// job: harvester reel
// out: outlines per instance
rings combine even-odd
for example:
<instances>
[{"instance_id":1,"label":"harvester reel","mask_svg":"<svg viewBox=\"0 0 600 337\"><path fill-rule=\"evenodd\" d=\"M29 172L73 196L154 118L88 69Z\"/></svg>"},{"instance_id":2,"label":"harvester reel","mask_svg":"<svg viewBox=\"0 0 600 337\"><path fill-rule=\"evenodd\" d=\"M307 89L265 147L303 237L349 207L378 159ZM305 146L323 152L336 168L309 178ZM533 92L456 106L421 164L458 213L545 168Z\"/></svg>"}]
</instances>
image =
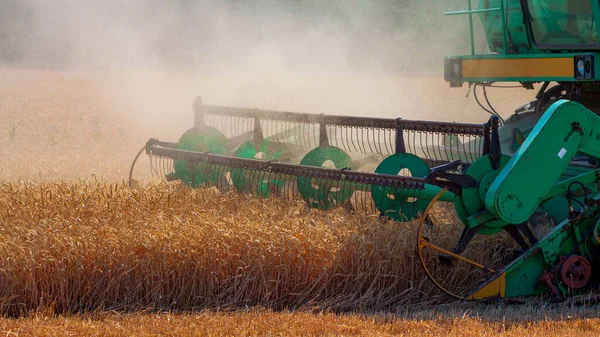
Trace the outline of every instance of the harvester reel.
<instances>
[{"instance_id":1,"label":"harvester reel","mask_svg":"<svg viewBox=\"0 0 600 337\"><path fill-rule=\"evenodd\" d=\"M409 221L415 219L429 204L430 200L408 195L400 190L388 187L373 185L371 191L373 200L380 214L397 221ZM390 156L381 162L374 172L377 174L400 175L416 177L426 177L429 173L430 168L424 160L415 155L407 153L401 153Z\"/></svg>"},{"instance_id":2,"label":"harvester reel","mask_svg":"<svg viewBox=\"0 0 600 337\"><path fill-rule=\"evenodd\" d=\"M178 149L183 150L199 152L208 152L216 154L224 154L226 146L226 138L221 132L214 128L207 126L198 130L193 128L185 132L179 140L179 145ZM221 178L218 172L206 164L192 164L185 161L174 160L174 172L169 180L177 179L194 188L206 185L215 185Z\"/></svg>"},{"instance_id":3,"label":"harvester reel","mask_svg":"<svg viewBox=\"0 0 600 337\"><path fill-rule=\"evenodd\" d=\"M231 179L236 190L241 193L248 192L253 192L262 197L267 198L271 193L273 189L281 188L284 184L284 180L278 179L272 179L268 174L267 176L250 173L242 168L236 168L231 170ZM258 143L254 141L249 141L241 145L234 154L239 158L260 159L269 161L279 159L283 153L282 149L275 146L275 143L265 140L261 141L263 142Z\"/></svg>"},{"instance_id":4,"label":"harvester reel","mask_svg":"<svg viewBox=\"0 0 600 337\"><path fill-rule=\"evenodd\" d=\"M354 193L354 189L346 185L342 182L325 179L317 179L300 176L297 176L297 182L298 190L303 199L313 208L326 210L345 205L346 203ZM344 151L338 147L330 146L318 147L312 150L301 160L300 165L307 166L325 167L333 165L336 168L350 168L352 161L351 157Z\"/></svg>"}]
</instances>

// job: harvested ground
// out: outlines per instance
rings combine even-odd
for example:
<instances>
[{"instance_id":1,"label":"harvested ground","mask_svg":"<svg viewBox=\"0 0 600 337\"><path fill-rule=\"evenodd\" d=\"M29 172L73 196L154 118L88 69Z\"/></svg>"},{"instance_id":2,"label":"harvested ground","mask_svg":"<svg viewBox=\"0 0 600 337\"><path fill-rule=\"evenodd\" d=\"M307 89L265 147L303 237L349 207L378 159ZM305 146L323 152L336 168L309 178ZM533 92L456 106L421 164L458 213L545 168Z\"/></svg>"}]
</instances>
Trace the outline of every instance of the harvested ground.
<instances>
[{"instance_id":1,"label":"harvested ground","mask_svg":"<svg viewBox=\"0 0 600 337\"><path fill-rule=\"evenodd\" d=\"M204 313L180 315L176 314L144 314L124 315L106 314L69 317L49 317L44 315L18 320L0 319L0 330L10 336L47 336L66 335L89 336L278 336L404 336L447 337L491 336L518 337L525 336L538 337L561 336L597 336L600 332L599 324L600 320L596 318L578 319L565 318L556 320L544 319L517 323L504 320L490 321L476 317L440 317L427 319L394 318L388 315L371 316L300 313L279 313L258 311L249 313ZM504 309L518 316L519 310L506 308Z\"/></svg>"}]
</instances>

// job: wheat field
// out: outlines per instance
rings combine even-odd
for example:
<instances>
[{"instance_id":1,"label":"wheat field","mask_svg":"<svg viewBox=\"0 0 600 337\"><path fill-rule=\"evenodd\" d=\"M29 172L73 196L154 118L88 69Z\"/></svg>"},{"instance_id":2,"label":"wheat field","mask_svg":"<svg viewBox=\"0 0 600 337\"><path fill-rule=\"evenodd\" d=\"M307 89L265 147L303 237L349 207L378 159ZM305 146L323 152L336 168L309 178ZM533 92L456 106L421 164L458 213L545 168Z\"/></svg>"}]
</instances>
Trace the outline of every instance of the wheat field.
<instances>
[{"instance_id":1,"label":"wheat field","mask_svg":"<svg viewBox=\"0 0 600 337\"><path fill-rule=\"evenodd\" d=\"M320 85L306 87L304 78L292 78L269 93L272 83L247 83L228 93L230 79L175 73L69 73L0 69L0 147L4 155L0 169L0 313L0 333L8 335L311 335L409 335L440 336L467 335L544 336L566 334L597 335L594 307L577 308L567 303L557 308L536 302L521 307L451 303L425 277L415 252L417 222L403 224L381 221L373 214L351 214L342 209L326 212L306 209L302 201L266 200L209 189L194 190L178 185L145 181L134 189L125 184L129 166L135 154L150 136L175 141L192 122L191 103L196 94L212 97L213 103L311 112L317 106L319 112L357 114L367 111L383 111L385 116L482 122L488 117L477 114L478 108L458 91L450 91L441 79L426 77L383 78L368 84L388 88L372 101L349 100L345 94L362 88L348 79L321 79ZM440 206L435 215L437 228L430 238L447 247L455 243L459 226L450 208ZM492 265L506 258L497 247L506 243L504 238L477 238L468 254L476 255ZM464 286L472 275L458 267L438 272L449 285ZM509 100L500 101L504 112L528 99L528 93L519 91ZM407 97L397 94L411 89L420 100L406 106ZM291 100L294 91L306 97L320 96L312 100ZM321 94L335 87L331 98ZM433 90L438 98L423 98ZM150 178L142 170L135 178ZM282 99L266 101L265 94ZM344 109L336 111L336 100Z\"/></svg>"},{"instance_id":2,"label":"wheat field","mask_svg":"<svg viewBox=\"0 0 600 337\"><path fill-rule=\"evenodd\" d=\"M265 200L234 194L223 194L213 189L192 189L179 185L156 185L131 189L124 184L90 183L21 183L0 185L0 219L4 225L0 230L1 260L0 297L4 314L19 316L33 310L53 310L59 314L102 310L187 310L213 308L235 309L258 306L280 310L318 307L329 310L391 310L425 301L431 303L439 296L422 272L414 251L416 224L385 222L364 214L349 214L341 210L330 212L308 210L302 201Z\"/></svg>"},{"instance_id":3,"label":"wheat field","mask_svg":"<svg viewBox=\"0 0 600 337\"><path fill-rule=\"evenodd\" d=\"M214 189L191 189L176 183L130 188L125 184L98 182L66 183L43 183L21 182L0 184L0 299L4 320L0 320L0 330L39 336L58 331L80 335L153 335L157 334L226 335L409 335L416 333L427 336L494 335L517 336L526 332L534 337L574 332L584 335L598 333L594 307L580 307L567 303L551 306L540 301L524 305L472 304L449 301L424 276L414 250L416 223L399 224L341 210L330 212L310 210L298 202L221 193ZM438 220L448 225L431 238L442 244L454 241L455 228L443 209L438 209ZM497 257L496 243L480 238L472 243L478 256ZM460 283L468 277L460 267L444 270L446 278Z\"/></svg>"}]
</instances>

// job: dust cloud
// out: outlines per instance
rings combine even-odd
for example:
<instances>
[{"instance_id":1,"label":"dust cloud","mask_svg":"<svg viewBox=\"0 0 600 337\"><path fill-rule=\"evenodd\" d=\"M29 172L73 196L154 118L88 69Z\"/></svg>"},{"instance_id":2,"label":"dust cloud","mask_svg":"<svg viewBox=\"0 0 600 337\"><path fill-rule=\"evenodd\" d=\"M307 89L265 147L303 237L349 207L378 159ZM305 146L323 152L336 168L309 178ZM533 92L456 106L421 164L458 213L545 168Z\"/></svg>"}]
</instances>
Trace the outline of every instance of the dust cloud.
<instances>
[{"instance_id":1,"label":"dust cloud","mask_svg":"<svg viewBox=\"0 0 600 337\"><path fill-rule=\"evenodd\" d=\"M375 1L343 0L264 0L138 1L114 0L92 1L64 0L0 0L0 141L20 150L29 139L28 151L40 146L50 153L43 166L60 158L69 163L76 142L80 160L91 156L80 154L93 152L100 156L118 151L131 159L133 151L151 136L174 140L193 124L191 105L196 96L202 96L206 103L304 112L480 122L488 119L471 98L464 98L468 88L451 90L443 80L443 55L469 53L466 18L444 17L443 11L463 8L464 1L379 0ZM532 95L522 90L508 90L490 95L498 100L497 109L507 114ZM80 171L84 175L102 170L104 159L98 159L97 163ZM29 176L44 170L32 164L23 165ZM485 53L485 44L480 33L477 49ZM118 161L120 178L126 169ZM63 170L79 166L76 161Z\"/></svg>"}]
</instances>

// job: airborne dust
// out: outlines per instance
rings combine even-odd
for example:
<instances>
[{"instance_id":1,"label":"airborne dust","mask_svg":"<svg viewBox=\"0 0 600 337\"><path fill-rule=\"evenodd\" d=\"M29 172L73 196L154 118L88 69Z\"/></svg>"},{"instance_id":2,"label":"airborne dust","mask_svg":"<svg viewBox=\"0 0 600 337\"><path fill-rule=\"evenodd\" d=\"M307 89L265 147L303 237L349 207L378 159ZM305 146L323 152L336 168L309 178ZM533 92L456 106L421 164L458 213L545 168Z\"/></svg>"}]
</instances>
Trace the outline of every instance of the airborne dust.
<instances>
[{"instance_id":1,"label":"airborne dust","mask_svg":"<svg viewBox=\"0 0 600 337\"><path fill-rule=\"evenodd\" d=\"M471 122L484 122L488 117L477 106L472 97L464 98L468 88L450 89L443 79L443 55L469 52L466 18L442 16L444 11L462 8L464 1L379 0L375 1L342 0L320 1L316 0L244 1L237 0L169 1L151 1L1 0L0 5L0 143L4 158L0 168L0 180L33 179L89 179L94 175L112 180L126 179L128 166L139 148L152 136L174 141L193 124L191 104L195 96L202 96L205 103L331 114L364 115ZM509 89L490 92L496 108L505 115L534 95L530 91ZM480 32L477 51L487 52Z\"/></svg>"}]
</instances>

